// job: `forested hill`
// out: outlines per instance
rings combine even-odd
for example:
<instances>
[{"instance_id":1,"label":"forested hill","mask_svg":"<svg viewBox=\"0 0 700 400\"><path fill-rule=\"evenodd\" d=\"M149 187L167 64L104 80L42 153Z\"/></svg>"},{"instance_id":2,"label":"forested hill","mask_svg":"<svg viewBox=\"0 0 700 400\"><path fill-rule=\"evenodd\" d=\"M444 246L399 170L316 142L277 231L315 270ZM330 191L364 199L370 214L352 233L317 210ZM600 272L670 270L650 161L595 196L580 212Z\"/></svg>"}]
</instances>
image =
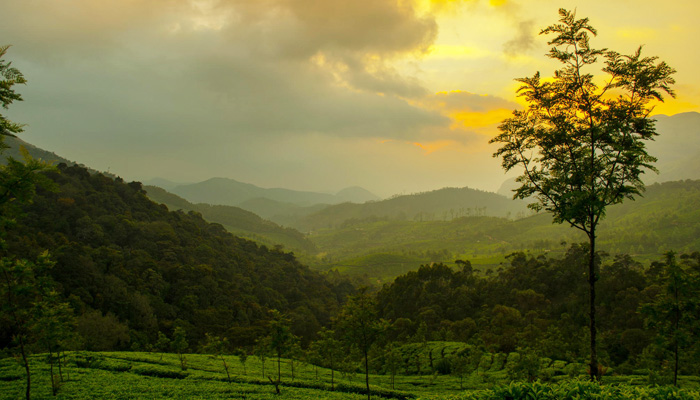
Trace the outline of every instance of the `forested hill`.
<instances>
[{"instance_id":1,"label":"forested hill","mask_svg":"<svg viewBox=\"0 0 700 400\"><path fill-rule=\"evenodd\" d=\"M353 289L348 284L332 285L322 276L297 262L294 256L230 235L220 224L207 223L198 213L170 212L166 206L156 204L147 198L139 183L126 183L97 174L91 174L84 168L62 164L46 175L57 184L58 191L49 191L39 188L33 202L25 207L24 214L6 234L10 252L21 258L34 259L46 249L56 264L50 273L78 315L78 332L85 338L87 349L145 348L147 343L155 343L159 330L170 335L175 326L185 327L191 345L196 346L207 333L228 337L234 345L252 344L264 331L272 308L286 313L292 318L292 331L308 341L330 318L343 296ZM0 330L0 340L7 344L8 333L4 328Z\"/></svg>"},{"instance_id":2,"label":"forested hill","mask_svg":"<svg viewBox=\"0 0 700 400\"><path fill-rule=\"evenodd\" d=\"M280 245L292 250L301 250L308 253L315 253L316 250L314 244L298 231L292 228L284 228L273 222L266 220L251 212L238 207L221 205L212 205L200 203L194 204L157 186L143 186L149 198L156 202L165 204L172 210L194 211L199 213L208 221L222 224L228 231L242 237L248 238L272 247Z\"/></svg>"},{"instance_id":3,"label":"forested hill","mask_svg":"<svg viewBox=\"0 0 700 400\"><path fill-rule=\"evenodd\" d=\"M416 221L450 220L461 217L472 216L485 216L512 217L523 216L528 212L524 201L515 201L502 195L470 188L444 188L439 190L416 194L399 196L386 200L359 204L345 203L325 208L298 221L295 227L301 230L314 230L324 228L337 228L349 221L373 219L392 219Z\"/></svg>"}]
</instances>

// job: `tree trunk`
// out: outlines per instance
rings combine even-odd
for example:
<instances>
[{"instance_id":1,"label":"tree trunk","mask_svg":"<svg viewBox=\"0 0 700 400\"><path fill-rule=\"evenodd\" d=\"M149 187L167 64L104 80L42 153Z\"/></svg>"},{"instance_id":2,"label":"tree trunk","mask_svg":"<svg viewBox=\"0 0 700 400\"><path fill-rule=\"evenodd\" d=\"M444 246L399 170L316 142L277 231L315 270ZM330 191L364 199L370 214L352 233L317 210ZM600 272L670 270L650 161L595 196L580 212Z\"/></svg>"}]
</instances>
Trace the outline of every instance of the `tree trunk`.
<instances>
[{"instance_id":1,"label":"tree trunk","mask_svg":"<svg viewBox=\"0 0 700 400\"><path fill-rule=\"evenodd\" d=\"M57 382L55 382L54 367L53 369L54 364L53 357L53 353L50 347L49 348L49 359L50 371L51 381L52 391L52 395L55 396L57 395Z\"/></svg>"},{"instance_id":2,"label":"tree trunk","mask_svg":"<svg viewBox=\"0 0 700 400\"><path fill-rule=\"evenodd\" d=\"M331 366L330 364L331 372L331 383L332 391L334 391L334 367L333 358L331 358Z\"/></svg>"},{"instance_id":3,"label":"tree trunk","mask_svg":"<svg viewBox=\"0 0 700 400\"><path fill-rule=\"evenodd\" d=\"M280 383L281 381L281 354L282 353L278 352L277 357L278 375L278 377L277 382Z\"/></svg>"},{"instance_id":4,"label":"tree trunk","mask_svg":"<svg viewBox=\"0 0 700 400\"><path fill-rule=\"evenodd\" d=\"M227 379L229 384L231 384L231 379L229 371L227 364L223 355L220 356L224 366L225 371L227 375Z\"/></svg>"},{"instance_id":5,"label":"tree trunk","mask_svg":"<svg viewBox=\"0 0 700 400\"><path fill-rule=\"evenodd\" d=\"M19 338L21 354L26 374L26 400L30 400L31 379L29 363L27 357L24 344L24 340L20 333Z\"/></svg>"},{"instance_id":6,"label":"tree trunk","mask_svg":"<svg viewBox=\"0 0 700 400\"><path fill-rule=\"evenodd\" d=\"M366 349L364 352L365 373L366 382L367 396L368 400L372 399L371 398L369 383L368 359L368 353Z\"/></svg>"},{"instance_id":7,"label":"tree trunk","mask_svg":"<svg viewBox=\"0 0 700 400\"><path fill-rule=\"evenodd\" d=\"M674 340L674 370L673 385L677 387L677 379L679 363L679 346L678 339L680 319L680 309L678 289L679 284L675 281L674 286L675 314L675 329L673 334Z\"/></svg>"},{"instance_id":8,"label":"tree trunk","mask_svg":"<svg viewBox=\"0 0 700 400\"><path fill-rule=\"evenodd\" d=\"M598 359L597 355L596 338L597 331L596 328L596 317L595 294L595 284L597 279L595 271L595 231L592 227L589 236L590 247L589 262L589 272L588 270L589 280L590 306L590 375L591 381L596 381L599 377Z\"/></svg>"}]
</instances>

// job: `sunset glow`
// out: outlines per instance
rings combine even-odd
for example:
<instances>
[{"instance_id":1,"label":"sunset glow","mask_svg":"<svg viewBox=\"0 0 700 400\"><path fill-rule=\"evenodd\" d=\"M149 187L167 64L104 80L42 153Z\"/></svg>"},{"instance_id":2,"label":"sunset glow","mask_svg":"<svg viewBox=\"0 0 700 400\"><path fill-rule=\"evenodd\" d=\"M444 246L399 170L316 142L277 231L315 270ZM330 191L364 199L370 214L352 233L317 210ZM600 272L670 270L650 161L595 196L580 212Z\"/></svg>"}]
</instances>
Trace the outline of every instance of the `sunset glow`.
<instances>
[{"instance_id":1,"label":"sunset glow","mask_svg":"<svg viewBox=\"0 0 700 400\"><path fill-rule=\"evenodd\" d=\"M215 0L120 1L7 0L1 6L0 44L11 44L10 59L28 78L28 86L20 88L25 101L11 109L8 116L27 125L24 140L73 160L138 181L158 177L185 182L225 176L270 187L283 186L306 190L362 185L383 195L434 189L447 185L472 186L495 191L505 178L488 140L496 134L498 123L524 104L514 93L519 85L513 79L540 73L549 77L557 65L547 58L547 38L537 35L542 28L557 21L558 6L574 9L599 30L591 44L630 54L643 44L643 53L664 60L677 70L677 97L655 107L655 115L700 111L699 26L695 20L700 13L698 2L679 0L662 7L650 0L613 2L597 0L581 3L544 0L330 0L319 2L296 0L239 1ZM415 160L440 154L440 161L427 164ZM286 153L281 156L271 149L283 142Z\"/></svg>"}]
</instances>

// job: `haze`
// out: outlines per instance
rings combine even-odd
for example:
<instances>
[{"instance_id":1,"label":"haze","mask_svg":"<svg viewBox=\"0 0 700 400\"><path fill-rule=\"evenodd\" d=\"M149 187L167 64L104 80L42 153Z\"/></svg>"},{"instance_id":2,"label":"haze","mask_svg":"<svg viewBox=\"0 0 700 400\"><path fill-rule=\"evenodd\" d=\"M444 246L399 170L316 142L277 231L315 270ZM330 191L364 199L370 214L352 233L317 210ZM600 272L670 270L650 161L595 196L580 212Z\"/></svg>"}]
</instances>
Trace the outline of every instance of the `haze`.
<instances>
[{"instance_id":1,"label":"haze","mask_svg":"<svg viewBox=\"0 0 700 400\"><path fill-rule=\"evenodd\" d=\"M539 71L549 76L554 67L544 56L547 38L538 36L540 29L556 21L558 6L576 10L579 17L589 17L598 34L592 45L631 54L641 44L646 55L656 55L677 69L677 99L659 105L654 112L667 115L700 109L700 50L699 3L692 1L635 1L459 0L426 1L394 0L239 0L235 1L179 0L4 0L0 6L0 44L12 44L7 58L27 76L28 86L18 88L25 100L6 111L9 118L27 125L23 140L99 170L109 171L128 180L147 180L158 177L178 182L192 182L223 176L263 186L328 192L357 184L381 196L457 186L495 191L506 178L487 141L495 134L498 123L518 107L513 79Z\"/></svg>"}]
</instances>

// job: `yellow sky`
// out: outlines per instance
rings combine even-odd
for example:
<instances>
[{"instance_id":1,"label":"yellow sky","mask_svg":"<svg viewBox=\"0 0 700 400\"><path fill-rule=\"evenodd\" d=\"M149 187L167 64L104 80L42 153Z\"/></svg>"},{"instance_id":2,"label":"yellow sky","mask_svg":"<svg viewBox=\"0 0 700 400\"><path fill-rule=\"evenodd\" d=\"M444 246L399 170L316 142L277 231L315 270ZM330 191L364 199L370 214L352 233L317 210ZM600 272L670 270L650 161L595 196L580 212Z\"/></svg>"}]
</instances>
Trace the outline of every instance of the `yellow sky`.
<instances>
[{"instance_id":1,"label":"yellow sky","mask_svg":"<svg viewBox=\"0 0 700 400\"><path fill-rule=\"evenodd\" d=\"M368 0L6 0L0 3L0 44L13 44L8 55L29 79L23 104L13 106L8 115L28 125L26 140L99 169L116 171L131 180L161 176L175 181L194 181L222 175L264 186L286 186L305 190L361 185L386 195L452 186L471 186L495 191L504 177L487 139L495 135L497 124L518 106L515 79L535 74L551 75L556 65L546 58L547 39L536 33L558 20L557 8L575 9L599 31L591 44L629 54L644 44L644 54L658 56L677 70L675 89L678 97L656 107L655 113L668 114L700 110L700 23L700 1L670 0L662 4L649 0Z\"/></svg>"}]
</instances>

